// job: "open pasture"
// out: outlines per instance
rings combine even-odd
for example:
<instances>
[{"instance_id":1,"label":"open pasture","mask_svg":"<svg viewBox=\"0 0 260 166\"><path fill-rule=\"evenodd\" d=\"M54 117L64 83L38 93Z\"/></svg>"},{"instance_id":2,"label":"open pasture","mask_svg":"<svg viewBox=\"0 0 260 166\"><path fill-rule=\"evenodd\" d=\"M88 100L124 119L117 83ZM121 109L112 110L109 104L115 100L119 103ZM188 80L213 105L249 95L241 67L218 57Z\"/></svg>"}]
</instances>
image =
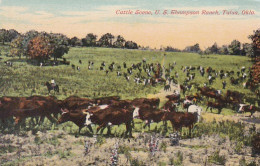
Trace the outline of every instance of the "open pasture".
<instances>
[{"instance_id":1,"label":"open pasture","mask_svg":"<svg viewBox=\"0 0 260 166\"><path fill-rule=\"evenodd\" d=\"M137 85L133 80L137 73L137 71L133 69L133 75L130 76L130 80L129 82L122 76L117 77L116 72L119 64L122 68L119 70L122 74L127 71L123 67L123 62L126 62L128 68L132 64L140 63L145 57L148 63L164 63L165 68L168 68L168 64L176 61L177 64L171 74L172 76L177 71L179 75L178 81L181 85L186 77L186 73L182 73L181 66L191 66L195 67L202 66L206 68L211 67L217 71L221 70L239 72L242 66L246 66L246 73L251 65L250 58L239 56L230 56L212 55L202 56L197 54L187 53L171 53L167 52L164 60L164 52L135 50L114 49L104 48L71 48L68 54L64 56L70 63L70 65L49 66L40 67L27 63L25 58L19 59L15 57L5 57L3 51L1 58L4 58L0 61L1 69L0 96L19 96L42 95L48 95L47 89L44 85L45 81L50 81L53 77L60 88L60 93L55 94L55 96L61 99L74 95L82 97L87 97L92 98L97 97L118 95L123 99L130 99L138 97L145 97L149 94L155 94L164 86L162 85L154 87L150 86ZM222 80L226 80L227 84L226 90L235 90L244 93L248 96L254 97L254 95L249 89L243 89L242 81L237 85L230 85L229 77ZM190 83L196 83L203 87L203 82L207 82L207 76L201 77L198 70L194 70L196 77ZM106 64L106 70L108 70L108 65L114 62L116 66L114 72L109 72L107 76L105 71L100 71L99 68L103 60ZM211 86L217 89L222 89L222 81L218 77ZM7 60L13 61L13 67L5 66L3 62ZM88 62L93 61L95 65L91 66L91 70L88 69ZM72 64L81 67L79 71L71 67ZM191 88L191 93L196 92L196 89ZM82 64L78 63L81 59Z\"/></svg>"}]
</instances>

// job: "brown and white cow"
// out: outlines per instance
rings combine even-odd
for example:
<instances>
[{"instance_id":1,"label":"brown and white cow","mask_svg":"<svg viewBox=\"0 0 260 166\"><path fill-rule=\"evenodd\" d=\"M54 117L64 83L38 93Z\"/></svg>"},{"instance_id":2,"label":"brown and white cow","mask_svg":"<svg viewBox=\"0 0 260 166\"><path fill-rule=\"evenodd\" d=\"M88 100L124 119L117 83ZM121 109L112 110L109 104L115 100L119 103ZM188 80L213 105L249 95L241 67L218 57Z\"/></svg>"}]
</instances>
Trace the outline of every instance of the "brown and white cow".
<instances>
[{"instance_id":1,"label":"brown and white cow","mask_svg":"<svg viewBox=\"0 0 260 166\"><path fill-rule=\"evenodd\" d=\"M114 107L109 106L107 108L94 111L86 111L85 114L86 114L86 118L85 125L88 126L92 124L98 124L99 126L97 129L97 133L98 133L100 129L108 126L108 134L110 134L110 126L113 125L119 125L124 123L126 126L126 131L125 135L127 135L128 132L130 137L131 135L132 137L132 129L131 125L133 118L133 108L134 107L130 106L126 108Z\"/></svg>"},{"instance_id":2,"label":"brown and white cow","mask_svg":"<svg viewBox=\"0 0 260 166\"><path fill-rule=\"evenodd\" d=\"M260 108L257 107L252 105L240 104L240 107L238 111L239 113L244 112L250 112L251 113L251 117L256 111L260 112Z\"/></svg>"},{"instance_id":3,"label":"brown and white cow","mask_svg":"<svg viewBox=\"0 0 260 166\"><path fill-rule=\"evenodd\" d=\"M145 121L145 126L141 128L143 129L144 127L144 130L146 126L148 126L150 130L150 124L151 122L155 122L157 123L163 120L162 119L162 118L165 112L166 111L156 108L154 108L147 104L145 104L139 107L134 106L135 108L134 112L133 113L133 118L137 118L142 120Z\"/></svg>"}]
</instances>

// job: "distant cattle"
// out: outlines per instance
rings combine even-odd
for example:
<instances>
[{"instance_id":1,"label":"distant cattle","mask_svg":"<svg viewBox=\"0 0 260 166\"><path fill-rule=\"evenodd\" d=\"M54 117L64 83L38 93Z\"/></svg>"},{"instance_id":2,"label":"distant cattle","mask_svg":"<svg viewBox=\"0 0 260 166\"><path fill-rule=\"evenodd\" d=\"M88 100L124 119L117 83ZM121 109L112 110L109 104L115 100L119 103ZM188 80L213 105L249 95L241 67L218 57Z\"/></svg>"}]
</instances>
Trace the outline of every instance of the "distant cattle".
<instances>
[{"instance_id":1,"label":"distant cattle","mask_svg":"<svg viewBox=\"0 0 260 166\"><path fill-rule=\"evenodd\" d=\"M169 84L167 85L164 86L164 91L171 91L171 87Z\"/></svg>"}]
</instances>

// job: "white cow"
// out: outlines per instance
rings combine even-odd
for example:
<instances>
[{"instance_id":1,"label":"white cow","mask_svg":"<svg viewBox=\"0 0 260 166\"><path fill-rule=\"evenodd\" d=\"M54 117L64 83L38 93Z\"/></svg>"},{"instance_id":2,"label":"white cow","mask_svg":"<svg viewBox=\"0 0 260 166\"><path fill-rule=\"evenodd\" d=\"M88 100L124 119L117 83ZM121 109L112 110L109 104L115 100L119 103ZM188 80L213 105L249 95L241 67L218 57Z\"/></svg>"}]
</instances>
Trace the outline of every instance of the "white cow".
<instances>
[{"instance_id":1,"label":"white cow","mask_svg":"<svg viewBox=\"0 0 260 166\"><path fill-rule=\"evenodd\" d=\"M194 105L190 105L188 109L188 112L193 113L195 113L195 111L198 115L198 123L200 121L201 111L202 113L202 108L198 106Z\"/></svg>"}]
</instances>

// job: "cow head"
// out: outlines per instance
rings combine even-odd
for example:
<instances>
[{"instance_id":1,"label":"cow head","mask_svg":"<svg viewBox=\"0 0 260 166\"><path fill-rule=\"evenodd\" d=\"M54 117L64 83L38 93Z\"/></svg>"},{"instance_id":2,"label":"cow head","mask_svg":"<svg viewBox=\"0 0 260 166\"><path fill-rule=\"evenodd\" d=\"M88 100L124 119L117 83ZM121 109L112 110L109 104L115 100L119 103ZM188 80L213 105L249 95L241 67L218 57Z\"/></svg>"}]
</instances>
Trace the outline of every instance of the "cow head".
<instances>
[{"instance_id":1,"label":"cow head","mask_svg":"<svg viewBox=\"0 0 260 166\"><path fill-rule=\"evenodd\" d=\"M58 124L60 124L66 122L70 120L70 114L69 110L65 109L61 109L62 114L61 115L61 116L58 120Z\"/></svg>"},{"instance_id":2,"label":"cow head","mask_svg":"<svg viewBox=\"0 0 260 166\"><path fill-rule=\"evenodd\" d=\"M240 113L244 111L244 106L245 108L246 104L239 104L240 107L239 108L238 113Z\"/></svg>"},{"instance_id":3,"label":"cow head","mask_svg":"<svg viewBox=\"0 0 260 166\"><path fill-rule=\"evenodd\" d=\"M136 119L134 118L139 118L139 109L141 108L135 107L133 114L133 118Z\"/></svg>"},{"instance_id":4,"label":"cow head","mask_svg":"<svg viewBox=\"0 0 260 166\"><path fill-rule=\"evenodd\" d=\"M86 114L86 120L84 124L84 125L88 126L92 124L91 117L92 116L94 115L88 112L84 113Z\"/></svg>"}]
</instances>

